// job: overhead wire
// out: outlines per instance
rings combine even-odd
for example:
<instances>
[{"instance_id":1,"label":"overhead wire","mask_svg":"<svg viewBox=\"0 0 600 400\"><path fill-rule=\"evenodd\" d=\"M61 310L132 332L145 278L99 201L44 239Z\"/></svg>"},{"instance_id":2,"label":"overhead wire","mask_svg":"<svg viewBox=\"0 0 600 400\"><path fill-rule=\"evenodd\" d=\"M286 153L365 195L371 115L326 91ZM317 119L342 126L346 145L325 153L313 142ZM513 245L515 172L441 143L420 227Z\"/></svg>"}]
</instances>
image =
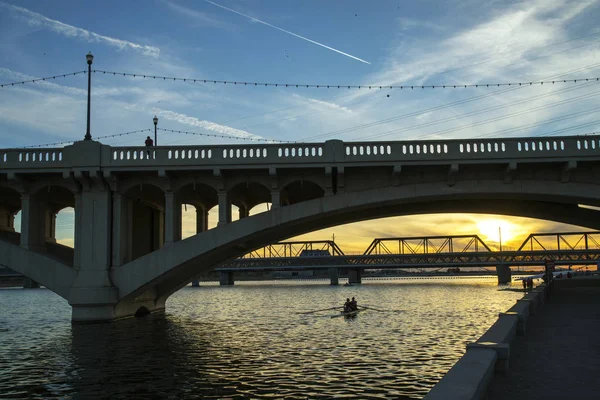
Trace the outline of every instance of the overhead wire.
<instances>
[{"instance_id":1,"label":"overhead wire","mask_svg":"<svg viewBox=\"0 0 600 400\"><path fill-rule=\"evenodd\" d=\"M493 106L467 113L427 123L415 125L403 128L394 129L384 132L364 137L364 140L384 137L396 133L409 131L438 124L468 117L515 106L516 105L528 103L532 100L539 100L539 99L553 96L555 92L542 95L536 96L509 103L502 106ZM474 123L446 129L425 135L425 137L452 132L485 124L529 113L534 111L538 111L570 103L580 100L596 96L600 94L600 90L595 92L588 93L568 99L562 100L531 108L490 118Z\"/></svg>"},{"instance_id":2,"label":"overhead wire","mask_svg":"<svg viewBox=\"0 0 600 400\"><path fill-rule=\"evenodd\" d=\"M491 93L487 93L436 106L383 119L341 129L318 134L300 139L300 141L305 141L328 137L334 136L361 129L384 124L408 118L435 111L446 109L467 103L491 97L521 89L523 87L514 87L510 88L505 88ZM596 63L589 66L578 68L549 78L551 79L557 76L563 76L583 70L599 67L600 63ZM568 90L574 90L571 88L566 89L562 89L558 92ZM574 89L576 90L586 86L581 86ZM418 124L413 127L419 126ZM370 136L374 137L375 135Z\"/></svg>"}]
</instances>

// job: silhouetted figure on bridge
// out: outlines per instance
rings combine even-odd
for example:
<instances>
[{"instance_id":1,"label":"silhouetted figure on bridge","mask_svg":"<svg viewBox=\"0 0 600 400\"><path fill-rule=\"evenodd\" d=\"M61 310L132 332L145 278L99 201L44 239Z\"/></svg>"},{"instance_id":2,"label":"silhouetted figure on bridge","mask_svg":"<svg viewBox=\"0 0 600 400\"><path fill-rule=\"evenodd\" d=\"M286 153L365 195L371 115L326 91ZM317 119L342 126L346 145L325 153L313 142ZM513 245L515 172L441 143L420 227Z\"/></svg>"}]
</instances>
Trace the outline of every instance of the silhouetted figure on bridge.
<instances>
[{"instance_id":1,"label":"silhouetted figure on bridge","mask_svg":"<svg viewBox=\"0 0 600 400\"><path fill-rule=\"evenodd\" d=\"M153 141L150 136L147 136L147 139L145 141L145 146L148 147L152 147L154 145Z\"/></svg>"}]
</instances>

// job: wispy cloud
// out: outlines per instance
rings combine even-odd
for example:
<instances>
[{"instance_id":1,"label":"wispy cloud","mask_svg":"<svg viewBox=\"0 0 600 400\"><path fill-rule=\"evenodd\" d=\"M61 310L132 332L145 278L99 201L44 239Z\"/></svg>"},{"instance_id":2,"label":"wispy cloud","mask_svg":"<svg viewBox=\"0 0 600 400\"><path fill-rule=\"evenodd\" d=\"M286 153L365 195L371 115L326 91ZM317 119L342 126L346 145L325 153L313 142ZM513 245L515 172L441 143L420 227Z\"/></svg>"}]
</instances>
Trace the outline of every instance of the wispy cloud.
<instances>
[{"instance_id":1,"label":"wispy cloud","mask_svg":"<svg viewBox=\"0 0 600 400\"><path fill-rule=\"evenodd\" d=\"M228 126L215 123L210 121L202 120L198 118L175 112L158 108L153 108L152 112L158 116L173 121L190 126L197 127L212 132L223 135L226 135L239 138L252 139L264 139L263 137L251 133L244 130L236 129Z\"/></svg>"},{"instance_id":2,"label":"wispy cloud","mask_svg":"<svg viewBox=\"0 0 600 400\"><path fill-rule=\"evenodd\" d=\"M156 47L147 45L142 45L125 40L115 38L98 34L81 28L66 24L62 22L48 18L41 14L32 11L22 7L0 2L1 7L7 8L17 14L26 21L29 25L42 28L46 28L64 36L71 38L76 38L84 40L90 43L100 43L115 47L121 50L128 49L136 51L148 56L154 57L158 57L160 53L160 49Z\"/></svg>"},{"instance_id":3,"label":"wispy cloud","mask_svg":"<svg viewBox=\"0 0 600 400\"><path fill-rule=\"evenodd\" d=\"M313 106L323 106L331 110L340 111L344 113L351 114L353 111L347 107L331 102L326 101L312 98L306 98L297 94L293 94L293 97L301 100L304 102L307 100L311 102ZM318 107L316 108L322 108Z\"/></svg>"},{"instance_id":4,"label":"wispy cloud","mask_svg":"<svg viewBox=\"0 0 600 400\"><path fill-rule=\"evenodd\" d=\"M326 45L297 34L255 18L232 9L208 0L204 0L205 2L250 19L254 21L278 30L301 39L317 45L345 56L367 64L371 64L369 62L357 57Z\"/></svg>"},{"instance_id":5,"label":"wispy cloud","mask_svg":"<svg viewBox=\"0 0 600 400\"><path fill-rule=\"evenodd\" d=\"M223 28L232 30L235 26L231 24L221 21L206 13L201 12L184 6L173 2L164 0L163 3L167 5L169 9L194 20L197 24L219 28Z\"/></svg>"}]
</instances>

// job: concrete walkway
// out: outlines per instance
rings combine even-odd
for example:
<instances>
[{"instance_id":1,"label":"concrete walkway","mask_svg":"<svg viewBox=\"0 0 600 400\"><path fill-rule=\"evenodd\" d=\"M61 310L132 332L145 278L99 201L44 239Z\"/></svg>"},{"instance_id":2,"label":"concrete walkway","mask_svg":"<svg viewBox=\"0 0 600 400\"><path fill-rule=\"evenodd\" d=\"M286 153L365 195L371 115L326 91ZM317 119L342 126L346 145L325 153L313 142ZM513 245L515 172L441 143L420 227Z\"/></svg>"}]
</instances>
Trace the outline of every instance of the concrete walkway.
<instances>
[{"instance_id":1,"label":"concrete walkway","mask_svg":"<svg viewBox=\"0 0 600 400\"><path fill-rule=\"evenodd\" d=\"M600 285L588 286L590 282L585 282L585 277L580 283L586 286L577 285L579 279L568 280L565 284L576 287L564 287L563 282L558 282L546 304L540 308L538 314L529 318L526 335L517 337L511 347L510 367L506 373L495 375L488 390L487 400L512 399L600 399Z\"/></svg>"}]
</instances>

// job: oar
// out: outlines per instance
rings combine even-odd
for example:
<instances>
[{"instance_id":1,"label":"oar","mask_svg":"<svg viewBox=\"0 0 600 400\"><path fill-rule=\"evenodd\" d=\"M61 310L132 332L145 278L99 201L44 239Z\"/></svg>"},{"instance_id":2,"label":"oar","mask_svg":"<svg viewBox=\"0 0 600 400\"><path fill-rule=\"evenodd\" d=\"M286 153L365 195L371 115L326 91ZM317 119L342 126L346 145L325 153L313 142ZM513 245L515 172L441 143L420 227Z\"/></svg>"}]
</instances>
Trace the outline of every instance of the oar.
<instances>
[{"instance_id":1,"label":"oar","mask_svg":"<svg viewBox=\"0 0 600 400\"><path fill-rule=\"evenodd\" d=\"M384 310L370 307L366 306L357 306L359 307L363 307L361 308L377 311L382 312L393 311L391 310Z\"/></svg>"},{"instance_id":2,"label":"oar","mask_svg":"<svg viewBox=\"0 0 600 400\"><path fill-rule=\"evenodd\" d=\"M342 308L344 307L329 307L331 308L319 309L321 310L316 310L305 312L301 312L298 314L309 314L322 311L333 310Z\"/></svg>"}]
</instances>

